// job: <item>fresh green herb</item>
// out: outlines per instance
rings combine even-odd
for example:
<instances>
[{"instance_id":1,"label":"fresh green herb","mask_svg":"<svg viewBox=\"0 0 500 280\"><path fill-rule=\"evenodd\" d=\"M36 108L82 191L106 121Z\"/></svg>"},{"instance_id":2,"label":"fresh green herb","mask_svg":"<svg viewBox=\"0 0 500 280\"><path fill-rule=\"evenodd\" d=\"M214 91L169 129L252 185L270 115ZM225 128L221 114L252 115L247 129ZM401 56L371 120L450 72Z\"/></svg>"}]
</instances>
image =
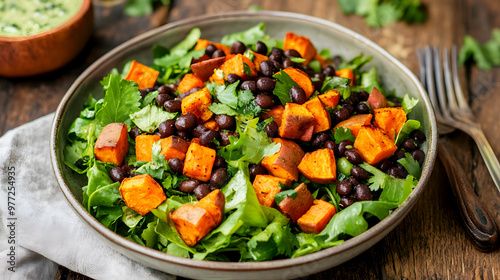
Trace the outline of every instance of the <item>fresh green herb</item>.
<instances>
[{"instance_id":1,"label":"fresh green herb","mask_svg":"<svg viewBox=\"0 0 500 280\"><path fill-rule=\"evenodd\" d=\"M216 85L215 83L209 84L208 88L212 95L216 97L221 103L213 103L208 107L213 113L218 114L225 114L233 116L240 114L244 116L251 117L255 116L261 112L261 108L254 102L253 103L254 96L252 92L248 90L238 90L239 81L229 85Z\"/></svg>"},{"instance_id":2,"label":"fresh green herb","mask_svg":"<svg viewBox=\"0 0 500 280\"><path fill-rule=\"evenodd\" d=\"M129 16L137 17L147 15L152 13L154 9L154 5L156 2L160 2L161 4L166 6L170 4L170 0L128 0L125 6L125 13Z\"/></svg>"},{"instance_id":3,"label":"fresh green herb","mask_svg":"<svg viewBox=\"0 0 500 280\"><path fill-rule=\"evenodd\" d=\"M265 43L269 50L274 46L276 46L276 41L271 39L268 35L266 35L264 31L266 26L264 23L259 23L259 24L249 29L244 31L226 35L221 39L221 43L228 46L232 46L236 42L241 42L247 46L251 46L255 51L255 44L259 41Z\"/></svg>"},{"instance_id":4,"label":"fresh green herb","mask_svg":"<svg viewBox=\"0 0 500 280\"><path fill-rule=\"evenodd\" d=\"M252 76L252 72L250 66L248 64L244 63L243 62L244 69L244 73L249 76Z\"/></svg>"},{"instance_id":5,"label":"fresh green herb","mask_svg":"<svg viewBox=\"0 0 500 280\"><path fill-rule=\"evenodd\" d=\"M419 100L416 98L410 97L409 94L405 94L402 101L402 107L407 115L409 114L414 107L418 104Z\"/></svg>"},{"instance_id":6,"label":"fresh green herb","mask_svg":"<svg viewBox=\"0 0 500 280\"><path fill-rule=\"evenodd\" d=\"M401 128L397 135L395 142L396 145L399 146L403 143L404 139L406 139L413 130L420 129L421 125L419 121L411 119L410 119L405 122L405 123Z\"/></svg>"},{"instance_id":7,"label":"fresh green herb","mask_svg":"<svg viewBox=\"0 0 500 280\"><path fill-rule=\"evenodd\" d=\"M308 65L308 66L312 68L315 73L320 73L322 70L321 63L317 60L311 60Z\"/></svg>"},{"instance_id":8,"label":"fresh green herb","mask_svg":"<svg viewBox=\"0 0 500 280\"><path fill-rule=\"evenodd\" d=\"M291 189L287 190L285 190L280 192L274 196L275 198L275 203L278 205L285 199L288 197L290 197L293 199L295 199L296 198L298 194L295 190Z\"/></svg>"},{"instance_id":9,"label":"fresh green herb","mask_svg":"<svg viewBox=\"0 0 500 280\"><path fill-rule=\"evenodd\" d=\"M149 104L141 110L129 115L131 119L135 125L145 132L152 133L158 128L161 123L167 120L172 119L178 114L176 113L172 113L168 112L157 106L152 104Z\"/></svg>"},{"instance_id":10,"label":"fresh green herb","mask_svg":"<svg viewBox=\"0 0 500 280\"><path fill-rule=\"evenodd\" d=\"M422 171L420 166L418 162L413 158L411 154L407 152L406 154L405 152L405 158L399 159L398 162L403 165L409 174L418 179L420 176Z\"/></svg>"},{"instance_id":11,"label":"fresh green herb","mask_svg":"<svg viewBox=\"0 0 500 280\"><path fill-rule=\"evenodd\" d=\"M477 65L481 70L488 71L495 66L500 66L500 29L498 28L493 29L491 38L487 43L482 44L469 35L465 36L464 41L459 53L458 58L460 64L464 65L466 61L470 59L476 62Z\"/></svg>"},{"instance_id":12,"label":"fresh green herb","mask_svg":"<svg viewBox=\"0 0 500 280\"><path fill-rule=\"evenodd\" d=\"M333 138L335 139L335 143L338 144L342 141L345 140L349 140L354 142L355 138L352 134L351 130L349 128L339 127L340 128L336 128L333 133Z\"/></svg>"},{"instance_id":13,"label":"fresh green herb","mask_svg":"<svg viewBox=\"0 0 500 280\"><path fill-rule=\"evenodd\" d=\"M362 88L369 93L372 91L373 87L377 88L383 95L386 95L385 90L380 84L379 75L378 75L376 67L372 67L369 71L364 72L360 74L361 79L361 83L360 87Z\"/></svg>"},{"instance_id":14,"label":"fresh green herb","mask_svg":"<svg viewBox=\"0 0 500 280\"><path fill-rule=\"evenodd\" d=\"M252 5L246 10L251 11L258 11L262 10L262 7L259 5Z\"/></svg>"},{"instance_id":15,"label":"fresh green herb","mask_svg":"<svg viewBox=\"0 0 500 280\"><path fill-rule=\"evenodd\" d=\"M301 63L306 61L306 59L298 57L290 57L290 60L295 63Z\"/></svg>"},{"instance_id":16,"label":"fresh green herb","mask_svg":"<svg viewBox=\"0 0 500 280\"><path fill-rule=\"evenodd\" d=\"M372 60L372 56L365 56L361 54L357 56L348 61L346 61L342 60L342 61L338 67L340 69L344 69L348 68L352 70L354 73L358 73L364 65Z\"/></svg>"},{"instance_id":17,"label":"fresh green herb","mask_svg":"<svg viewBox=\"0 0 500 280\"><path fill-rule=\"evenodd\" d=\"M280 71L280 72L273 75L273 78L277 79L276 80L276 84L272 94L276 95L279 99L283 106L287 103L293 102L292 101L290 95L290 89L295 86L299 85L293 80L290 77L285 71L281 70Z\"/></svg>"},{"instance_id":18,"label":"fresh green herb","mask_svg":"<svg viewBox=\"0 0 500 280\"><path fill-rule=\"evenodd\" d=\"M350 79L336 76L331 77L329 76L327 77L326 77L321 89L321 93L324 93L330 90L332 90L336 89L341 86L344 87L345 87L350 83Z\"/></svg>"},{"instance_id":19,"label":"fresh green herb","mask_svg":"<svg viewBox=\"0 0 500 280\"><path fill-rule=\"evenodd\" d=\"M162 180L165 176L165 172L168 165L168 162L165 160L165 156L160 153L162 148L159 142L154 143L152 147L152 151L151 153L152 157L152 161L144 164L134 171L139 174L149 174L151 177Z\"/></svg>"}]
</instances>

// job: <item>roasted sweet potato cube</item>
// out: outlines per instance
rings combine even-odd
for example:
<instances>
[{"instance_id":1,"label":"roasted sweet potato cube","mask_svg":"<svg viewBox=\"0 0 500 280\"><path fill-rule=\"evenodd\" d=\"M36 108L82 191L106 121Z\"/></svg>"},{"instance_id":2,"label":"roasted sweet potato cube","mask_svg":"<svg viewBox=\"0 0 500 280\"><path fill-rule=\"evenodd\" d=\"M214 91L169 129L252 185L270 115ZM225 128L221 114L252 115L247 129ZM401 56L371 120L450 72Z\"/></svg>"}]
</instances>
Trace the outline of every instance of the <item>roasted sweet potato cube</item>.
<instances>
[{"instance_id":1,"label":"roasted sweet potato cube","mask_svg":"<svg viewBox=\"0 0 500 280\"><path fill-rule=\"evenodd\" d=\"M176 210L170 213L170 218L173 222L180 236L183 240L188 246L193 246L210 232L214 228L217 226L211 214L205 209L194 205L189 203L184 204Z\"/></svg>"},{"instance_id":2,"label":"roasted sweet potato cube","mask_svg":"<svg viewBox=\"0 0 500 280\"><path fill-rule=\"evenodd\" d=\"M355 86L355 76L352 70L353 69L347 68L343 69L342 69L335 72L335 75L343 78L347 78L351 80L349 85L351 86Z\"/></svg>"},{"instance_id":3,"label":"roasted sweet potato cube","mask_svg":"<svg viewBox=\"0 0 500 280\"><path fill-rule=\"evenodd\" d=\"M305 141L310 141L314 130L314 117L311 112L309 112L305 106L294 103L287 103L285 106L282 117L282 121L279 130L279 134L281 137L293 139L299 139Z\"/></svg>"},{"instance_id":4,"label":"roasted sweet potato cube","mask_svg":"<svg viewBox=\"0 0 500 280\"><path fill-rule=\"evenodd\" d=\"M235 74L244 80L257 76L256 68L253 62L247 57L241 54L237 54L231 58L227 59L224 63L220 68L224 73L224 77L227 81L227 76L230 74Z\"/></svg>"},{"instance_id":5,"label":"roasted sweet potato cube","mask_svg":"<svg viewBox=\"0 0 500 280\"><path fill-rule=\"evenodd\" d=\"M138 135L135 140L136 144L135 143L136 155L136 161L152 161L152 147L154 143L160 140L160 137L157 135L151 135L141 134L143 135Z\"/></svg>"},{"instance_id":6,"label":"roasted sweet potato cube","mask_svg":"<svg viewBox=\"0 0 500 280\"><path fill-rule=\"evenodd\" d=\"M211 119L202 124L205 126L205 127L211 130L219 131L220 128L218 124L214 119Z\"/></svg>"},{"instance_id":7,"label":"roasted sweet potato cube","mask_svg":"<svg viewBox=\"0 0 500 280\"><path fill-rule=\"evenodd\" d=\"M260 72L261 71L260 67L260 63L264 61L268 60L268 56L257 53L253 51L249 51L254 55L254 59L252 61L254 64L256 68L256 70Z\"/></svg>"},{"instance_id":8,"label":"roasted sweet potato cube","mask_svg":"<svg viewBox=\"0 0 500 280\"><path fill-rule=\"evenodd\" d=\"M380 129L375 126L363 126L360 130L354 142L354 146L365 161L369 164L373 165L379 163L379 162L392 156L397 149L394 139L391 138Z\"/></svg>"},{"instance_id":9,"label":"roasted sweet potato cube","mask_svg":"<svg viewBox=\"0 0 500 280\"><path fill-rule=\"evenodd\" d=\"M383 108L373 109L374 115L374 124L383 130L390 138L394 139L396 135L404 124L406 122L407 118L406 114L403 108L399 107L387 107Z\"/></svg>"},{"instance_id":10,"label":"roasted sweet potato cube","mask_svg":"<svg viewBox=\"0 0 500 280\"><path fill-rule=\"evenodd\" d=\"M128 73L125 78L125 80L134 81L138 84L140 90L143 90L147 88L151 88L155 85L159 72L155 70L137 62L133 60Z\"/></svg>"},{"instance_id":11,"label":"roasted sweet potato cube","mask_svg":"<svg viewBox=\"0 0 500 280\"><path fill-rule=\"evenodd\" d=\"M210 82L214 82L218 85L224 85L225 83L224 76L225 76L224 72L220 69L216 69L213 74L209 79Z\"/></svg>"},{"instance_id":12,"label":"roasted sweet potato cube","mask_svg":"<svg viewBox=\"0 0 500 280\"><path fill-rule=\"evenodd\" d=\"M126 124L120 123L112 123L105 126L101 132L94 146L94 152L97 159L103 162L108 162L113 163L120 166L129 149L128 137Z\"/></svg>"},{"instance_id":13,"label":"roasted sweet potato cube","mask_svg":"<svg viewBox=\"0 0 500 280\"><path fill-rule=\"evenodd\" d=\"M216 189L201 199L195 206L205 209L212 217L216 225L219 225L221 222L223 217L225 204L225 197L223 193L218 189Z\"/></svg>"},{"instance_id":14,"label":"roasted sweet potato cube","mask_svg":"<svg viewBox=\"0 0 500 280\"><path fill-rule=\"evenodd\" d=\"M253 187L256 193L258 199L261 204L268 207L272 207L275 203L275 198L273 197L281 191L280 183L287 185L290 185L291 181L289 179L285 179L268 175L263 175L257 174L253 183Z\"/></svg>"},{"instance_id":15,"label":"roasted sweet potato cube","mask_svg":"<svg viewBox=\"0 0 500 280\"><path fill-rule=\"evenodd\" d=\"M338 91L334 90L330 90L325 93L318 96L327 108L335 108L337 105L340 99L340 95Z\"/></svg>"},{"instance_id":16,"label":"roasted sweet potato cube","mask_svg":"<svg viewBox=\"0 0 500 280\"><path fill-rule=\"evenodd\" d=\"M162 187L148 174L140 175L130 178L123 179L119 189L121 195L126 205L143 216L150 212L150 210L157 207L167 199Z\"/></svg>"},{"instance_id":17,"label":"roasted sweet potato cube","mask_svg":"<svg viewBox=\"0 0 500 280\"><path fill-rule=\"evenodd\" d=\"M313 200L313 204L309 210L296 221L298 225L304 233L313 233L317 234L321 232L326 226L334 215L336 214L336 210L335 206L330 203L319 199Z\"/></svg>"},{"instance_id":18,"label":"roasted sweet potato cube","mask_svg":"<svg viewBox=\"0 0 500 280\"><path fill-rule=\"evenodd\" d=\"M358 133L362 126L369 125L371 124L371 120L373 116L372 114L360 114L356 115L351 116L347 119L338 123L334 128L334 130L341 127L350 129L353 136L357 137Z\"/></svg>"},{"instance_id":19,"label":"roasted sweet potato cube","mask_svg":"<svg viewBox=\"0 0 500 280\"><path fill-rule=\"evenodd\" d=\"M212 170L216 155L216 151L213 149L191 142L191 143L186 154L183 171L183 174L191 178L197 179L201 181L207 182L210 178Z\"/></svg>"},{"instance_id":20,"label":"roasted sweet potato cube","mask_svg":"<svg viewBox=\"0 0 500 280\"><path fill-rule=\"evenodd\" d=\"M318 96L304 103L304 105L307 109L314 117L314 134L320 132L325 131L331 128L331 118L330 114L326 109L323 103Z\"/></svg>"},{"instance_id":21,"label":"roasted sweet potato cube","mask_svg":"<svg viewBox=\"0 0 500 280\"><path fill-rule=\"evenodd\" d=\"M273 117L273 119L279 127L281 125L282 117L283 112L284 108L282 105L276 105L268 111L264 113L262 113L262 117L263 119L267 119L271 117Z\"/></svg>"},{"instance_id":22,"label":"roasted sweet potato cube","mask_svg":"<svg viewBox=\"0 0 500 280\"><path fill-rule=\"evenodd\" d=\"M336 180L336 162L333 150L325 148L326 149L321 149L305 154L298 166L299 171L308 179L313 183L326 184L334 183Z\"/></svg>"},{"instance_id":23,"label":"roasted sweet potato cube","mask_svg":"<svg viewBox=\"0 0 500 280\"><path fill-rule=\"evenodd\" d=\"M289 217L294 223L303 215L309 210L313 203L314 199L304 182L297 187L293 190L298 194L295 198L290 197L286 197L278 206L282 213Z\"/></svg>"},{"instance_id":24,"label":"roasted sweet potato cube","mask_svg":"<svg viewBox=\"0 0 500 280\"><path fill-rule=\"evenodd\" d=\"M195 75L201 79L202 81L206 81L208 80L210 76L214 74L214 70L219 68L225 61L225 57L220 57L216 58L210 59L195 63L191 65L191 69Z\"/></svg>"},{"instance_id":25,"label":"roasted sweet potato cube","mask_svg":"<svg viewBox=\"0 0 500 280\"><path fill-rule=\"evenodd\" d=\"M386 98L377 88L373 87L372 90L369 95L367 101L367 103L369 103L372 109L384 108L389 106Z\"/></svg>"},{"instance_id":26,"label":"roasted sweet potato cube","mask_svg":"<svg viewBox=\"0 0 500 280\"><path fill-rule=\"evenodd\" d=\"M197 76L189 73L184 76L180 82L177 88L177 90L183 93L187 92L194 88L201 88L205 87L205 84L203 80Z\"/></svg>"},{"instance_id":27,"label":"roasted sweet potato cube","mask_svg":"<svg viewBox=\"0 0 500 280\"><path fill-rule=\"evenodd\" d=\"M299 69L295 68L286 68L282 70L291 77L290 78L294 81L305 91L307 99L308 98L314 93L314 87L310 78L306 73Z\"/></svg>"},{"instance_id":28,"label":"roasted sweet potato cube","mask_svg":"<svg viewBox=\"0 0 500 280\"><path fill-rule=\"evenodd\" d=\"M214 45L217 49L223 50L226 56L230 55L230 47L227 46L219 43L215 43L208 40L203 39L199 39L197 42L197 44L194 49L197 50L204 49L210 44Z\"/></svg>"},{"instance_id":29,"label":"roasted sweet potato cube","mask_svg":"<svg viewBox=\"0 0 500 280\"><path fill-rule=\"evenodd\" d=\"M169 136L169 137L161 139L160 140L161 150L161 154L165 156L165 158L167 161L173 158L179 158L180 160L184 160L187 151L189 146L189 143L183 139L179 137L175 136Z\"/></svg>"},{"instance_id":30,"label":"roasted sweet potato cube","mask_svg":"<svg viewBox=\"0 0 500 280\"><path fill-rule=\"evenodd\" d=\"M208 108L212 103L212 97L210 93L207 88L203 88L203 89L195 92L189 95L182 99L181 107L182 109L182 114L191 113L197 117L200 122L204 122L210 119L214 115Z\"/></svg>"},{"instance_id":31,"label":"roasted sweet potato cube","mask_svg":"<svg viewBox=\"0 0 500 280\"><path fill-rule=\"evenodd\" d=\"M273 138L273 142L281 144L280 151L272 155L266 157L262 160L261 164L273 175L277 177L295 181L298 181L298 177L299 173L297 167L301 160L304 155L304 153L298 144L290 140L279 138Z\"/></svg>"},{"instance_id":32,"label":"roasted sweet potato cube","mask_svg":"<svg viewBox=\"0 0 500 280\"><path fill-rule=\"evenodd\" d=\"M285 36L283 50L287 50L292 49L296 50L306 61L303 63L306 65L315 57L316 53L316 49L307 37L297 35L292 32L288 32Z\"/></svg>"}]
</instances>

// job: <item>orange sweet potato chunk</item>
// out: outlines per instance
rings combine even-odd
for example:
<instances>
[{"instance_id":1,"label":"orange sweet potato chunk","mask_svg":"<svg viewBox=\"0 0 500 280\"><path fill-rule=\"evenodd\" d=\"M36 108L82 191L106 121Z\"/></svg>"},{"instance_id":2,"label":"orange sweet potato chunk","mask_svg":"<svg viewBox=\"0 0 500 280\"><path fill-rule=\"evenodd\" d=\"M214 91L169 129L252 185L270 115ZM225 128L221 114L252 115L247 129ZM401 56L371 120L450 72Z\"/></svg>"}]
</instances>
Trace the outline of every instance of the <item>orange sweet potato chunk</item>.
<instances>
[{"instance_id":1,"label":"orange sweet potato chunk","mask_svg":"<svg viewBox=\"0 0 500 280\"><path fill-rule=\"evenodd\" d=\"M327 108L335 108L337 105L340 99L340 95L338 91L334 90L330 90L325 93L318 96Z\"/></svg>"},{"instance_id":2,"label":"orange sweet potato chunk","mask_svg":"<svg viewBox=\"0 0 500 280\"><path fill-rule=\"evenodd\" d=\"M273 138L272 140L273 142L281 144L280 151L272 155L268 156L263 159L261 163L272 175L277 177L295 181L298 181L299 172L297 167L301 160L304 155L304 153L300 146L293 141L280 138Z\"/></svg>"},{"instance_id":3,"label":"orange sweet potato chunk","mask_svg":"<svg viewBox=\"0 0 500 280\"><path fill-rule=\"evenodd\" d=\"M220 68L224 73L224 77L227 81L227 76L230 74L236 74L244 80L257 76L257 72L254 63L247 57L241 54L237 54L230 58L227 58ZM251 75L245 73L249 70L251 71ZM248 67L246 72L245 69L246 67Z\"/></svg>"},{"instance_id":4,"label":"orange sweet potato chunk","mask_svg":"<svg viewBox=\"0 0 500 280\"><path fill-rule=\"evenodd\" d=\"M178 233L185 243L189 246L193 246L210 232L214 228L215 222L211 214L205 209L194 205L189 203L184 204L176 210L170 213L170 218L173 222Z\"/></svg>"},{"instance_id":5,"label":"orange sweet potato chunk","mask_svg":"<svg viewBox=\"0 0 500 280\"><path fill-rule=\"evenodd\" d=\"M153 144L159 140L161 138L157 135L151 135L141 134L143 135L138 135L135 140L136 158L137 161L152 161L152 148Z\"/></svg>"},{"instance_id":6,"label":"orange sweet potato chunk","mask_svg":"<svg viewBox=\"0 0 500 280\"><path fill-rule=\"evenodd\" d=\"M300 105L295 103L287 103L283 111L281 124L279 128L279 135L282 137L292 139L299 139L305 141L310 141L314 130L314 123L315 119L313 115L304 105Z\"/></svg>"},{"instance_id":7,"label":"orange sweet potato chunk","mask_svg":"<svg viewBox=\"0 0 500 280\"><path fill-rule=\"evenodd\" d=\"M197 179L201 181L207 182L210 178L212 170L216 155L216 150L206 147L205 147L193 142L192 141L186 154L183 171L183 174L191 178Z\"/></svg>"},{"instance_id":8,"label":"orange sweet potato chunk","mask_svg":"<svg viewBox=\"0 0 500 280\"><path fill-rule=\"evenodd\" d=\"M220 224L222 220L224 212L225 202L225 197L223 193L218 189L216 189L201 199L195 206L205 209L212 217L216 225Z\"/></svg>"},{"instance_id":9,"label":"orange sweet potato chunk","mask_svg":"<svg viewBox=\"0 0 500 280\"><path fill-rule=\"evenodd\" d=\"M215 58L206 60L200 62L194 63L191 65L191 69L195 75L201 79L202 81L206 81L208 80L210 76L214 74L214 70L217 69L225 62L226 58L224 57L217 57L219 58Z\"/></svg>"},{"instance_id":10,"label":"orange sweet potato chunk","mask_svg":"<svg viewBox=\"0 0 500 280\"><path fill-rule=\"evenodd\" d=\"M184 76L176 89L183 93L190 91L192 89L197 87L202 88L206 85L205 84L203 80L195 75L189 73Z\"/></svg>"},{"instance_id":11,"label":"orange sweet potato chunk","mask_svg":"<svg viewBox=\"0 0 500 280\"><path fill-rule=\"evenodd\" d=\"M314 134L320 132L325 131L331 128L331 118L330 114L326 109L323 103L318 96L304 103L304 106L310 111L314 117Z\"/></svg>"},{"instance_id":12,"label":"orange sweet potato chunk","mask_svg":"<svg viewBox=\"0 0 500 280\"><path fill-rule=\"evenodd\" d=\"M173 158L179 158L180 160L184 160L187 151L189 146L189 143L183 139L179 137L175 136L169 136L169 137L161 139L160 140L161 150L161 154L165 156L165 158L167 161Z\"/></svg>"},{"instance_id":13,"label":"orange sweet potato chunk","mask_svg":"<svg viewBox=\"0 0 500 280\"><path fill-rule=\"evenodd\" d=\"M260 67L260 63L264 61L268 60L268 56L257 53L253 51L249 51L254 55L254 59L251 61L253 62L255 66L257 71L261 71Z\"/></svg>"},{"instance_id":14,"label":"orange sweet potato chunk","mask_svg":"<svg viewBox=\"0 0 500 280\"><path fill-rule=\"evenodd\" d=\"M276 105L268 111L263 113L261 115L263 119L267 119L271 117L273 117L273 119L279 127L281 125L282 117L283 112L284 108L282 105Z\"/></svg>"},{"instance_id":15,"label":"orange sweet potato chunk","mask_svg":"<svg viewBox=\"0 0 500 280\"><path fill-rule=\"evenodd\" d=\"M209 44L213 44L217 49L223 50L226 56L229 55L230 55L230 47L227 46L219 43L215 43L208 40L203 39L199 39L197 42L197 44L194 49L196 50L205 49Z\"/></svg>"},{"instance_id":16,"label":"orange sweet potato chunk","mask_svg":"<svg viewBox=\"0 0 500 280\"><path fill-rule=\"evenodd\" d=\"M374 120L375 118L374 124L383 130L390 138L394 139L396 135L404 124L406 122L407 118L406 114L403 108L399 107L387 107L383 108L373 109L374 115Z\"/></svg>"},{"instance_id":17,"label":"orange sweet potato chunk","mask_svg":"<svg viewBox=\"0 0 500 280\"><path fill-rule=\"evenodd\" d=\"M304 233L313 233L318 234L324 229L331 219L336 213L336 207L330 203L319 199L313 200L313 204L309 210L296 221L298 225Z\"/></svg>"},{"instance_id":18,"label":"orange sweet potato chunk","mask_svg":"<svg viewBox=\"0 0 500 280\"><path fill-rule=\"evenodd\" d=\"M287 73L293 81L294 81L305 91L307 99L308 98L314 93L314 87L310 78L306 73L299 69L295 68L286 68L282 70Z\"/></svg>"},{"instance_id":19,"label":"orange sweet potato chunk","mask_svg":"<svg viewBox=\"0 0 500 280\"><path fill-rule=\"evenodd\" d=\"M315 57L316 53L316 49L307 37L297 35L292 32L288 32L285 36L283 50L287 50L292 49L296 50L306 61L303 63L306 65Z\"/></svg>"},{"instance_id":20,"label":"orange sweet potato chunk","mask_svg":"<svg viewBox=\"0 0 500 280\"><path fill-rule=\"evenodd\" d=\"M375 126L363 126L360 130L354 142L354 146L365 161L369 164L373 165L379 163L379 162L392 156L397 149L397 147L394 142L394 139L391 138L380 129Z\"/></svg>"},{"instance_id":21,"label":"orange sweet potato chunk","mask_svg":"<svg viewBox=\"0 0 500 280\"><path fill-rule=\"evenodd\" d=\"M339 70L338 69L335 73L335 75L343 78L347 78L351 80L350 82L350 86L355 86L355 76L352 70L353 69L347 68Z\"/></svg>"},{"instance_id":22,"label":"orange sweet potato chunk","mask_svg":"<svg viewBox=\"0 0 500 280\"><path fill-rule=\"evenodd\" d=\"M290 197L286 197L278 206L282 213L289 217L294 223L303 215L307 212L312 205L314 200L306 185L303 183L297 187L293 190L298 193L295 198Z\"/></svg>"},{"instance_id":23,"label":"orange sweet potato chunk","mask_svg":"<svg viewBox=\"0 0 500 280\"><path fill-rule=\"evenodd\" d=\"M132 63L128 73L125 78L125 80L134 81L139 85L139 90L143 90L147 88L151 88L155 85L159 72L142 64L141 64L134 60Z\"/></svg>"},{"instance_id":24,"label":"orange sweet potato chunk","mask_svg":"<svg viewBox=\"0 0 500 280\"><path fill-rule=\"evenodd\" d=\"M126 205L143 216L150 212L150 210L157 207L167 199L162 187L148 174L140 175L130 178L125 178L122 182L119 189L121 195Z\"/></svg>"},{"instance_id":25,"label":"orange sweet potato chunk","mask_svg":"<svg viewBox=\"0 0 500 280\"><path fill-rule=\"evenodd\" d=\"M207 108L212 104L212 97L210 93L206 87L201 90L195 92L189 95L182 99L181 107L182 109L182 114L191 113L195 115L200 122L204 122L208 120L213 116L213 112Z\"/></svg>"},{"instance_id":26,"label":"orange sweet potato chunk","mask_svg":"<svg viewBox=\"0 0 500 280\"><path fill-rule=\"evenodd\" d=\"M369 125L371 124L371 122L373 115L371 114L359 114L357 115L353 115L347 119L338 123L334 128L334 130L340 127L347 128L351 129L351 132L353 136L357 137L358 133L362 126Z\"/></svg>"},{"instance_id":27,"label":"orange sweet potato chunk","mask_svg":"<svg viewBox=\"0 0 500 280\"><path fill-rule=\"evenodd\" d=\"M313 183L326 184L335 183L336 179L336 163L334 154L333 150L325 148L326 149L321 149L305 154L298 166L299 171L308 179Z\"/></svg>"},{"instance_id":28,"label":"orange sweet potato chunk","mask_svg":"<svg viewBox=\"0 0 500 280\"><path fill-rule=\"evenodd\" d=\"M120 166L129 149L128 137L126 124L120 123L112 123L105 126L101 132L94 146L94 152L97 159L103 162L110 162Z\"/></svg>"},{"instance_id":29,"label":"orange sweet potato chunk","mask_svg":"<svg viewBox=\"0 0 500 280\"><path fill-rule=\"evenodd\" d=\"M214 119L211 119L202 124L205 126L205 127L211 130L219 131L220 128L218 124Z\"/></svg>"},{"instance_id":30,"label":"orange sweet potato chunk","mask_svg":"<svg viewBox=\"0 0 500 280\"><path fill-rule=\"evenodd\" d=\"M290 185L290 180L272 176L273 175L262 175L258 175L257 174L253 183L253 187L260 203L265 206L270 207L274 206L275 202L274 196L281 191L280 183L287 185Z\"/></svg>"}]
</instances>

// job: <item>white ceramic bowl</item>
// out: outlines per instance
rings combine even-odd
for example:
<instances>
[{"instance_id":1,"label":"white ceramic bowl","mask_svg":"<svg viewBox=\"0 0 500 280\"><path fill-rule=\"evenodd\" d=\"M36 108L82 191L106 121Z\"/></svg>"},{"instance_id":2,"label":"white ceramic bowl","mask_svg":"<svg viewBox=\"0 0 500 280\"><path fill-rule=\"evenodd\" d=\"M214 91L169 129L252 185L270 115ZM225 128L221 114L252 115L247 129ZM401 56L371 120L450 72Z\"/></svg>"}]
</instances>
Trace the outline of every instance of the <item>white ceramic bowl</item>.
<instances>
[{"instance_id":1,"label":"white ceramic bowl","mask_svg":"<svg viewBox=\"0 0 500 280\"><path fill-rule=\"evenodd\" d=\"M412 72L382 48L360 35L335 23L305 15L281 12L261 11L263 12L237 12L220 15L213 15L183 20L160 27L130 40L111 51L94 63L75 81L62 100L57 110L51 132L51 152L53 168L62 191L80 217L101 236L112 247L128 257L153 268L183 277L209 279L286 279L299 277L316 273L338 265L354 257L371 247L396 227L408 213L421 195L431 173L436 156L437 130L432 108L423 88ZM283 38L287 30L309 37L317 49L329 48L333 53L350 58L362 53L374 58L366 67L376 66L382 78L383 85L389 90L396 89L397 94L403 95L407 93L420 100L409 116L420 121L427 136L427 140L423 147L426 157L420 181L407 200L389 216L359 236L350 239L340 245L298 258L260 262L231 263L193 260L169 255L140 245L126 239L111 231L101 224L85 210L80 203L82 196L81 187L86 184L86 177L73 172L63 164L63 150L66 143L67 132L72 122L78 115L90 92L103 95L99 81L114 67L120 69L128 60L135 59L145 64L152 63L152 45L159 44L170 47L181 41L193 27L200 27L203 38L218 42L226 34L244 30L261 22L266 23L266 32L274 38Z\"/></svg>"}]
</instances>

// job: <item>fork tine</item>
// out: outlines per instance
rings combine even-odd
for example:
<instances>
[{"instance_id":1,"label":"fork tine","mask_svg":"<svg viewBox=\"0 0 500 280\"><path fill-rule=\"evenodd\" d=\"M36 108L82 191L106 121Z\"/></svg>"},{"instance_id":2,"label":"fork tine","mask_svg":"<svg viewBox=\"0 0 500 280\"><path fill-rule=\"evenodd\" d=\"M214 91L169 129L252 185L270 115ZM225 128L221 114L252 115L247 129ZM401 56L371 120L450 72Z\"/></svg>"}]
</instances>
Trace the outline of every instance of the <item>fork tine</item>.
<instances>
[{"instance_id":1,"label":"fork tine","mask_svg":"<svg viewBox=\"0 0 500 280\"><path fill-rule=\"evenodd\" d=\"M459 106L457 102L457 97L456 91L452 82L452 72L450 68L450 60L449 53L447 48L444 49L443 58L443 69L445 80L445 85L447 97L447 101L452 114L458 110Z\"/></svg>"},{"instance_id":2,"label":"fork tine","mask_svg":"<svg viewBox=\"0 0 500 280\"><path fill-rule=\"evenodd\" d=\"M441 112L439 107L435 90L434 76L433 74L434 72L432 68L432 55L430 46L427 45L424 49L424 61L423 65L425 65L425 77L427 92L431 100L431 103L434 109L435 115L436 113L436 118L441 118Z\"/></svg>"},{"instance_id":3,"label":"fork tine","mask_svg":"<svg viewBox=\"0 0 500 280\"><path fill-rule=\"evenodd\" d=\"M445 94L444 84L443 79L443 74L441 64L439 51L439 47L435 46L437 47L434 47L434 55L433 59L434 67L435 81L438 97L439 106L441 110L441 115L445 118L451 117L450 116L447 107L447 98Z\"/></svg>"},{"instance_id":4,"label":"fork tine","mask_svg":"<svg viewBox=\"0 0 500 280\"><path fill-rule=\"evenodd\" d=\"M469 108L468 103L464 96L460 82L458 71L457 58L457 46L453 44L452 51L452 69L454 84L454 86L459 107L462 109L467 108Z\"/></svg>"}]
</instances>

